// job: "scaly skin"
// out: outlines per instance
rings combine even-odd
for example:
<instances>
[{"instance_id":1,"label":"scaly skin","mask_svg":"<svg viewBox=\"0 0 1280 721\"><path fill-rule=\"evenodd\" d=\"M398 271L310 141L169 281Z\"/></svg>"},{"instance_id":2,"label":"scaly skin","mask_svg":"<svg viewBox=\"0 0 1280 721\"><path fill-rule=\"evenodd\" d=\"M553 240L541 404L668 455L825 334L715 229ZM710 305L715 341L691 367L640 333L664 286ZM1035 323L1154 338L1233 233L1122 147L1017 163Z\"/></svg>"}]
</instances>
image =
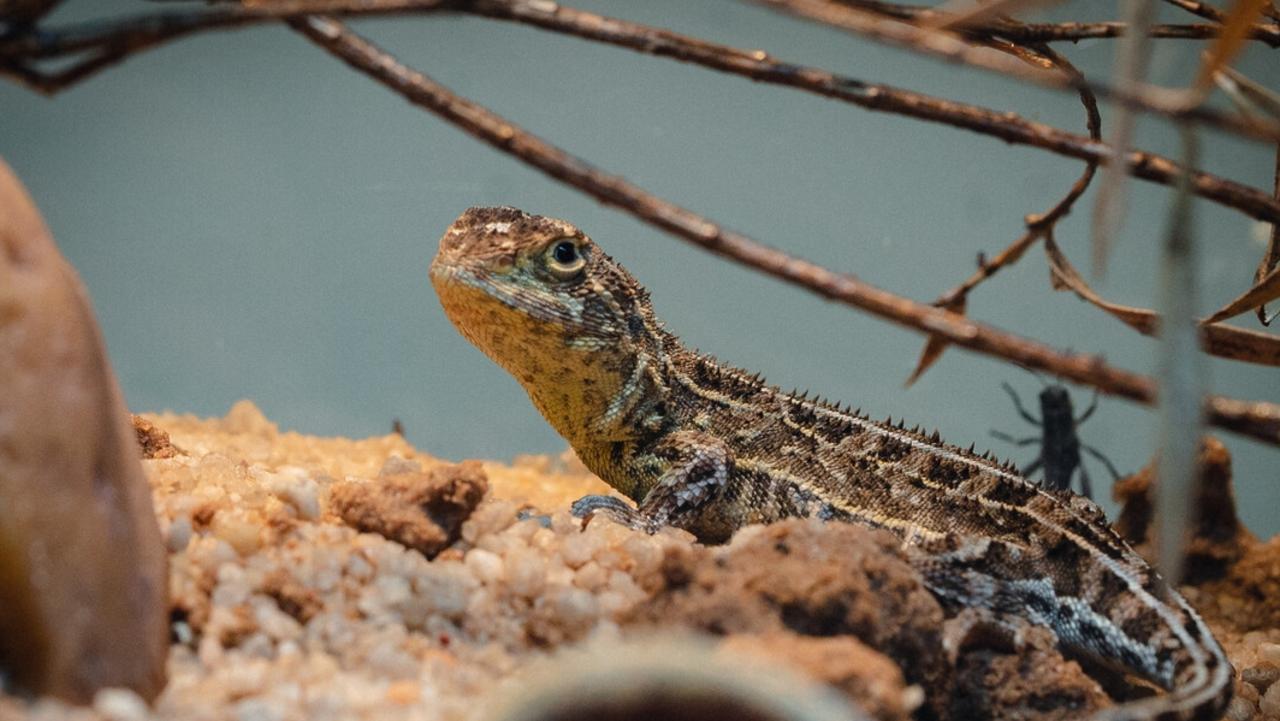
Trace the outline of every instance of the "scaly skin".
<instances>
[{"instance_id":1,"label":"scaly skin","mask_svg":"<svg viewBox=\"0 0 1280 721\"><path fill-rule=\"evenodd\" d=\"M1169 692L1107 709L1104 719L1217 719L1230 699L1232 668L1200 618L1108 525L1097 505L1075 494L1045 491L996 460L945 444L941 439L869 419L825 402L785 393L758 378L687 349L655 317L645 289L580 231L564 221L526 214L513 208L472 208L445 232L430 275L446 313L463 335L519 380L540 412L593 472L639 505L637 509L613 497L588 496L573 505L580 517L599 513L650 532L666 524L684 528L705 542L724 542L739 527L791 517L811 517L860 523L892 532L903 539L913 563L937 598L952 610L975 608L996 628L1014 634L1021 623L1052 628L1064 650L1148 680Z\"/></svg>"}]
</instances>

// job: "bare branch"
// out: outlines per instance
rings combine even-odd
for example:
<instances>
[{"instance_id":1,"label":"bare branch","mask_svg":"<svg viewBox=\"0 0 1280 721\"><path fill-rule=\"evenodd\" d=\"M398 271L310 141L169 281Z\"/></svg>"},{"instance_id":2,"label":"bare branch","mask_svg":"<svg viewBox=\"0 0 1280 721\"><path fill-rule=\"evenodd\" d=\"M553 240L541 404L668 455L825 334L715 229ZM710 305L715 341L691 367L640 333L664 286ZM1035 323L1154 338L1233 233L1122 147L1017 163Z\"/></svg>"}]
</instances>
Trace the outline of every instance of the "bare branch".
<instances>
[{"instance_id":1,"label":"bare branch","mask_svg":"<svg viewBox=\"0 0 1280 721\"><path fill-rule=\"evenodd\" d=\"M1156 392L1150 378L1108 365L1096 356L1058 352L1042 344L906 299L865 283L848 274L837 273L763 245L743 235L727 230L692 212L650 194L620 177L609 175L520 128L478 104L461 97L426 76L406 66L332 18L316 17L291 20L293 27L349 65L492 146L605 203L616 206L646 222L712 252L834 300L841 301L897 323L943 337L957 345L1097 387L1104 392L1151 404ZM1212 397L1207 400L1207 413L1214 424L1280 446L1280 405Z\"/></svg>"},{"instance_id":2,"label":"bare branch","mask_svg":"<svg viewBox=\"0 0 1280 721\"><path fill-rule=\"evenodd\" d=\"M981 263L979 269L963 282L938 298L933 305L941 307L952 307L963 301L971 290L1003 268L1018 261L1028 248L1053 228L1056 223L1070 211L1074 204L1087 189L1096 172L1098 163L1094 161L1087 164L1086 169L1074 183L1063 198L1044 214L1028 216L1026 220L1028 230L990 260ZM1086 111L1086 124L1090 137L1095 140L1101 140L1101 120L1096 97L1086 88L1080 91L1081 101ZM1056 66L1066 73L1079 74L1078 70L1062 56L1043 46L1040 51Z\"/></svg>"},{"instance_id":3,"label":"bare branch","mask_svg":"<svg viewBox=\"0 0 1280 721\"><path fill-rule=\"evenodd\" d=\"M1045 23L1007 22L998 20L991 23L966 27L962 34L972 39L989 39L997 35L1011 41L1028 43L1041 42L1076 42L1088 39L1110 39L1120 37L1128 31L1125 23L1114 21L1085 23L1077 22ZM917 25L933 25L937 23L936 13L932 8L869 0L825 0L831 3ZM1209 39L1217 36L1222 29L1219 23L1207 24L1155 24L1150 29L1150 37L1164 39ZM1280 47L1280 25L1259 23L1253 30L1252 38L1273 47Z\"/></svg>"},{"instance_id":4,"label":"bare branch","mask_svg":"<svg viewBox=\"0 0 1280 721\"><path fill-rule=\"evenodd\" d=\"M63 72L75 81L132 53L199 29L232 27L299 16L311 8L341 8L344 15L436 10L460 10L519 22L692 63L766 82L789 86L870 109L951 125L1018 144L1040 148L1061 155L1095 163L1110 157L1109 147L1095 140L1023 118L1017 114L946 100L772 59L763 51L748 51L709 42L652 27L531 0L373 0L363 0L354 6L350 0L281 0L268 5L241 7L198 13L144 16L104 26L81 27L62 33L47 32L0 41L0 69L32 84L31 70L17 60L53 56L97 46L101 55L90 58L90 68L73 67ZM1280 203L1263 191L1197 170L1192 175L1194 193L1262 220L1280 221ZM1127 155L1127 163L1135 177L1167 185L1180 175L1176 162L1158 155L1135 151ZM65 77L57 77L42 89L50 92L66 86ZM1279 125L1274 136L1280 140Z\"/></svg>"},{"instance_id":5,"label":"bare branch","mask_svg":"<svg viewBox=\"0 0 1280 721\"><path fill-rule=\"evenodd\" d=\"M1087 189L1097 170L1097 162L1090 162L1062 199L1044 214L1026 217L1027 231L990 261L980 257L978 270L962 283L938 298L933 306L964 315L968 293L979 284L1005 267L1018 261L1035 241L1051 232L1057 221L1068 213L1076 201ZM1080 70L1044 43L1030 47L1013 45L1020 50L1017 55L1027 61L1058 69L1063 73L1079 74ZM905 384L910 386L941 357L949 344L937 336L930 336L914 369ZM1096 98L1088 89L1081 89L1080 98L1086 112L1086 126L1091 138L1099 140L1101 132L1101 120ZM1006 49L997 43L997 49Z\"/></svg>"},{"instance_id":6,"label":"bare branch","mask_svg":"<svg viewBox=\"0 0 1280 721\"><path fill-rule=\"evenodd\" d=\"M1007 58L991 55L981 46L966 41L964 36L905 25L892 16L883 16L850 8L848 3L836 4L828 0L751 0L756 3L799 17L817 22L881 42L931 55L953 62L980 68L1061 90L1077 90L1087 86L1099 97L1139 110L1162 115L1173 119L1190 121L1260 139L1276 140L1277 124L1225 114L1201 105L1188 105L1182 93L1147 89L1137 92L1128 92L1095 80L1071 79L1055 73L1037 72ZM1276 29L1276 42L1280 45L1280 28ZM972 35L972 29L965 29L965 33ZM992 36L1004 34L991 31ZM1010 40L1021 41L1011 35ZM876 3L882 9L885 3Z\"/></svg>"},{"instance_id":7,"label":"bare branch","mask_svg":"<svg viewBox=\"0 0 1280 721\"><path fill-rule=\"evenodd\" d=\"M98 71L134 55L196 32L232 29L294 17L306 12L322 12L337 15L377 15L448 10L465 3L459 0L287 0L277 0L269 4L221 8L193 11L169 11L79 24L53 31L43 30L0 37L0 72L42 93L53 94L89 77ZM61 71L46 76L30 66L33 61L82 55L87 56Z\"/></svg>"},{"instance_id":8,"label":"bare branch","mask_svg":"<svg viewBox=\"0 0 1280 721\"><path fill-rule=\"evenodd\" d=\"M1109 147L1092 138L1071 133L1009 113L920 94L881 84L874 84L819 69L775 60L762 51L746 51L627 21L609 18L563 6L516 0L478 0L472 10L493 17L527 22L548 29L749 77L754 80L790 86L871 109L959 127L1014 143L1032 146L1065 156L1092 162L1106 162L1112 155ZM1191 173L1193 193L1239 210L1255 218L1270 220L1280 213L1280 203L1264 191L1197 171ZM1133 151L1124 156L1133 176L1170 186L1182 174L1175 161L1155 154ZM1046 71L1033 71L1036 77L1055 78L1051 86L1095 90L1094 86L1073 80L1070 75ZM1208 110L1176 111L1171 117L1204 122L1210 125L1219 122L1200 115ZM974 52L980 50L949 36L896 26L932 38L947 38ZM1016 69L1015 76L1024 73L1022 62L1011 58L998 58ZM1280 125L1265 130L1261 137L1280 139ZM1262 127L1251 121L1247 125L1251 134ZM1234 127L1240 120L1221 121ZM1220 120L1227 116L1209 113Z\"/></svg>"},{"instance_id":9,"label":"bare branch","mask_svg":"<svg viewBox=\"0 0 1280 721\"><path fill-rule=\"evenodd\" d=\"M1160 314L1150 309L1123 305L1106 300L1087 284L1054 241L1051 233L1045 237L1045 251L1049 262L1052 281L1057 289L1069 289L1082 299L1121 321L1144 335L1153 336L1160 335L1163 325ZM1199 322L1202 348L1207 352L1216 356L1239 361L1280 367L1280 336L1216 323L1209 318Z\"/></svg>"}]
</instances>

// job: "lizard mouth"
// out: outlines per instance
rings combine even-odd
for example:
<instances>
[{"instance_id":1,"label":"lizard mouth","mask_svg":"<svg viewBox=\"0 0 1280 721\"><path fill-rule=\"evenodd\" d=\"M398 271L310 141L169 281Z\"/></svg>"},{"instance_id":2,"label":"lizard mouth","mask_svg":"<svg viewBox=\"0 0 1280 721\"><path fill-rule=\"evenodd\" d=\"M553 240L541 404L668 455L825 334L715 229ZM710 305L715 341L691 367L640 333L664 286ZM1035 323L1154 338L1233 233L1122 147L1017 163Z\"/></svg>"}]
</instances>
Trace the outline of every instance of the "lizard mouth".
<instances>
[{"instance_id":1,"label":"lizard mouth","mask_svg":"<svg viewBox=\"0 0 1280 721\"><path fill-rule=\"evenodd\" d=\"M523 287L515 280L482 268L476 269L449 263L442 263L438 261L431 266L430 275L438 296L447 313L456 324L474 315L484 314L489 316L492 323L495 311L510 318L522 317L561 329L577 322L581 311L565 304L563 300L554 300L533 289Z\"/></svg>"}]
</instances>

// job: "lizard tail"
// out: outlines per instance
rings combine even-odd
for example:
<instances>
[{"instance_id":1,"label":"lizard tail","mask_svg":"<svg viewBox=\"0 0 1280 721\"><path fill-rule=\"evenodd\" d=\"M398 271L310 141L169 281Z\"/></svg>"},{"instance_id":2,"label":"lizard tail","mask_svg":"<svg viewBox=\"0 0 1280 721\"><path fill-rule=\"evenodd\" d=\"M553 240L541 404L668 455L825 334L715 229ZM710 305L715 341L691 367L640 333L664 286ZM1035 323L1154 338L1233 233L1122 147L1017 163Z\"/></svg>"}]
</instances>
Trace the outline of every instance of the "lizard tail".
<instances>
[{"instance_id":1,"label":"lizard tail","mask_svg":"<svg viewBox=\"0 0 1280 721\"><path fill-rule=\"evenodd\" d=\"M1154 679L1168 692L1111 707L1096 716L1094 721L1214 721L1221 718L1232 698L1234 670L1220 647L1201 618L1180 595L1170 591L1170 611L1182 616L1183 622L1165 630L1165 637L1173 643L1161 644L1170 649L1161 664L1172 671L1163 679Z\"/></svg>"}]
</instances>

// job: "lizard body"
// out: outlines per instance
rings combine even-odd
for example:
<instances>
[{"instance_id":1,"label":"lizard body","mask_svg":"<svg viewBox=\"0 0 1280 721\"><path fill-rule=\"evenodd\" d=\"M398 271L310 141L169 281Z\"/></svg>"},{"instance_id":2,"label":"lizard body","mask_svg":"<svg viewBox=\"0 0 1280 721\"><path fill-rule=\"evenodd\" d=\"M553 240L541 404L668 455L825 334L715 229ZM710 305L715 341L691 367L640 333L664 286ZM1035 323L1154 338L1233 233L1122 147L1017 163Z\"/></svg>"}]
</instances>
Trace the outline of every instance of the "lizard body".
<instances>
[{"instance_id":1,"label":"lizard body","mask_svg":"<svg viewBox=\"0 0 1280 721\"><path fill-rule=\"evenodd\" d=\"M462 334L521 382L537 408L592 471L639 505L635 508L611 496L588 496L573 505L577 515L600 513L641 529L675 525L710 543L723 542L741 526L801 516L855 522L891 531L902 539L926 584L946 607L978 609L1009 628L1027 622L1049 627L1066 651L1154 683L1168 692L1107 709L1106 719L1216 719L1230 698L1232 668L1195 611L1111 530L1098 506L1079 496L1042 490L1007 465L906 428L876 421L826 402L780 391L759 378L688 349L657 320L645 289L578 229L563 221L505 208L472 208L447 230L431 268L432 281L448 316Z\"/></svg>"}]
</instances>

